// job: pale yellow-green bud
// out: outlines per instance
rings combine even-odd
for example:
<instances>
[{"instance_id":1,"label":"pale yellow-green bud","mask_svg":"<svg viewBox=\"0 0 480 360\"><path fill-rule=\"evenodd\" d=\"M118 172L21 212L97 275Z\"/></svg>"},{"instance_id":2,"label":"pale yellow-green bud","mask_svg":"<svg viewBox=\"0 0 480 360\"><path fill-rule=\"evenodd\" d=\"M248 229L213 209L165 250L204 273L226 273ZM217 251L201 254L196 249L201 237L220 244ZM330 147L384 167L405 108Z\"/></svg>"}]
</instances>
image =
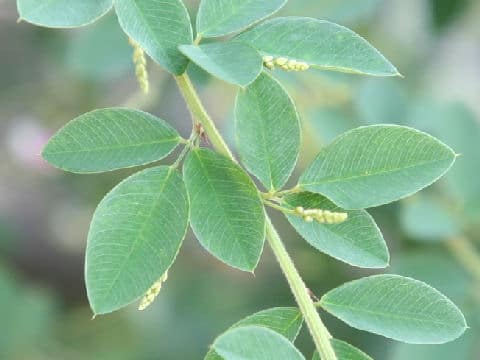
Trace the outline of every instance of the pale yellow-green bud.
<instances>
[{"instance_id":1,"label":"pale yellow-green bud","mask_svg":"<svg viewBox=\"0 0 480 360\"><path fill-rule=\"evenodd\" d=\"M129 38L129 42L134 49L132 59L135 66L135 72L140 88L146 95L149 91L149 83L147 67L146 66L147 62L145 54L142 48L133 39Z\"/></svg>"},{"instance_id":2,"label":"pale yellow-green bud","mask_svg":"<svg viewBox=\"0 0 480 360\"><path fill-rule=\"evenodd\" d=\"M301 71L305 71L309 69L310 67L310 65L306 63L303 62L299 64L299 70Z\"/></svg>"},{"instance_id":3,"label":"pale yellow-green bud","mask_svg":"<svg viewBox=\"0 0 480 360\"><path fill-rule=\"evenodd\" d=\"M167 271L159 278L146 293L142 299L139 305L138 310L141 311L145 310L148 306L150 306L158 295L161 289L162 285L168 278L168 271Z\"/></svg>"},{"instance_id":4,"label":"pale yellow-green bud","mask_svg":"<svg viewBox=\"0 0 480 360\"><path fill-rule=\"evenodd\" d=\"M299 206L300 207L297 207L295 208L295 212L300 215L303 215L304 213L304 208Z\"/></svg>"},{"instance_id":5,"label":"pale yellow-green bud","mask_svg":"<svg viewBox=\"0 0 480 360\"><path fill-rule=\"evenodd\" d=\"M280 57L275 60L275 64L279 66L283 66L283 65L287 64L288 60L288 59L284 57Z\"/></svg>"},{"instance_id":6,"label":"pale yellow-green bud","mask_svg":"<svg viewBox=\"0 0 480 360\"><path fill-rule=\"evenodd\" d=\"M264 63L265 67L266 67L271 70L274 70L275 66L273 62L271 60L270 62L266 62Z\"/></svg>"},{"instance_id":7,"label":"pale yellow-green bud","mask_svg":"<svg viewBox=\"0 0 480 360\"><path fill-rule=\"evenodd\" d=\"M298 215L303 217L304 221L308 222L312 222L314 220L320 223L329 224L338 224L346 221L348 217L348 213L338 212L333 212L328 210L316 209L305 209L300 206L295 208L295 213Z\"/></svg>"},{"instance_id":8,"label":"pale yellow-green bud","mask_svg":"<svg viewBox=\"0 0 480 360\"><path fill-rule=\"evenodd\" d=\"M309 222L313 222L314 218L312 216L308 215L304 216L304 219L305 221L311 223Z\"/></svg>"},{"instance_id":9,"label":"pale yellow-green bud","mask_svg":"<svg viewBox=\"0 0 480 360\"><path fill-rule=\"evenodd\" d=\"M296 69L297 61L293 59L291 60L289 60L287 64L289 69L290 70L294 70Z\"/></svg>"}]
</instances>

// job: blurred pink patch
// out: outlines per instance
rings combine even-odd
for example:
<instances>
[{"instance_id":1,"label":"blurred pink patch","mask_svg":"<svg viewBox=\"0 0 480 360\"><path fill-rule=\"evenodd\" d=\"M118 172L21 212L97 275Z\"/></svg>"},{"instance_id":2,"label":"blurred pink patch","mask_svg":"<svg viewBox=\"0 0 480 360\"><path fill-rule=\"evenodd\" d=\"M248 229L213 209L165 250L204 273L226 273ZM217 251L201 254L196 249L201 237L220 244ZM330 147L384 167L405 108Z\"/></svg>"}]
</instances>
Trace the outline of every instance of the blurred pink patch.
<instances>
[{"instance_id":1,"label":"blurred pink patch","mask_svg":"<svg viewBox=\"0 0 480 360\"><path fill-rule=\"evenodd\" d=\"M50 135L46 129L37 123L39 122L34 119L25 117L16 117L18 118L13 118L5 134L5 142L6 150L9 155L11 161L16 165L31 168L39 169L43 171L47 171L52 168L41 158L41 152L48 140Z\"/></svg>"}]
</instances>

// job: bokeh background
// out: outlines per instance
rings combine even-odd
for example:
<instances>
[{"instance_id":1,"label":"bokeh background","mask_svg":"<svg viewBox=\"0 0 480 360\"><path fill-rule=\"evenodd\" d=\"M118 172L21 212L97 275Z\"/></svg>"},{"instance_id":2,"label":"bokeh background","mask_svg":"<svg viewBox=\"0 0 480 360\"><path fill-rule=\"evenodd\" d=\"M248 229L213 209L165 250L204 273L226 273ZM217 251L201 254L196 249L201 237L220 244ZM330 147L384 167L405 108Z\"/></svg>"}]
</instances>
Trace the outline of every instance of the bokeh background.
<instances>
[{"instance_id":1,"label":"bokeh background","mask_svg":"<svg viewBox=\"0 0 480 360\"><path fill-rule=\"evenodd\" d=\"M268 245L254 277L228 268L207 254L190 233L159 297L146 312L138 312L134 306L92 321L83 281L83 260L89 221L100 198L132 170L89 176L64 173L48 166L38 155L49 136L69 120L94 108L125 105L147 110L169 121L187 135L190 125L189 114L170 77L153 63L149 64L152 89L150 96L139 94L131 61L131 50L112 13L90 27L72 30L50 30L16 22L17 16L14 0L0 1L0 359L116 359L201 359L215 336L242 317L267 307L295 305ZM452 171L443 180L415 196L370 211L381 227L392 253L391 267L385 270L427 281L453 299L466 314L470 328L460 340L442 346L415 346L402 344L352 329L323 313L332 333L338 338L349 341L377 359L408 360L479 359L480 351L480 0L290 0L282 14L312 16L344 24L366 37L398 67L405 78L383 79L316 71L299 74L275 73L290 91L299 108L303 122L304 147L295 178L322 147L343 131L360 125L379 123L405 124L430 132L450 145L461 155ZM292 255L308 286L319 295L343 282L376 272L355 269L321 254L296 235L280 216L274 218ZM236 89L210 77L196 67L188 68L211 114L227 138L232 139L232 107ZM304 328L297 344L309 359L314 348ZM193 19L197 1L188 1Z\"/></svg>"}]
</instances>

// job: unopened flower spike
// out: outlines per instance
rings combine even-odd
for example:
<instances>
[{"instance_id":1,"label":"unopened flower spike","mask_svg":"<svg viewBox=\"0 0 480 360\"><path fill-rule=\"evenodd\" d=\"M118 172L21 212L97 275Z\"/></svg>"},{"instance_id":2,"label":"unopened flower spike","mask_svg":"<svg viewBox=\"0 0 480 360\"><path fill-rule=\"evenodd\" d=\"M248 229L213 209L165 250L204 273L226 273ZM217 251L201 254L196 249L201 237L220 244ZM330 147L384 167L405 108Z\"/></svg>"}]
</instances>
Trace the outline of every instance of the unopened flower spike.
<instances>
[{"instance_id":1,"label":"unopened flower spike","mask_svg":"<svg viewBox=\"0 0 480 360\"><path fill-rule=\"evenodd\" d=\"M273 56L265 55L267 56L263 56L263 60L264 66L271 70L274 70L275 66L274 61L272 60L274 60Z\"/></svg>"},{"instance_id":2,"label":"unopened flower spike","mask_svg":"<svg viewBox=\"0 0 480 360\"><path fill-rule=\"evenodd\" d=\"M333 212L328 210L316 209L305 209L302 207L295 207L295 213L302 217L307 222L313 222L314 220L320 223L333 224L338 224L343 222L347 220L348 214L344 212Z\"/></svg>"},{"instance_id":3,"label":"unopened flower spike","mask_svg":"<svg viewBox=\"0 0 480 360\"><path fill-rule=\"evenodd\" d=\"M150 306L158 295L161 289L162 285L168 278L168 271L167 271L159 278L146 293L142 299L139 305L138 310L141 311L145 310L148 306Z\"/></svg>"},{"instance_id":4,"label":"unopened flower spike","mask_svg":"<svg viewBox=\"0 0 480 360\"><path fill-rule=\"evenodd\" d=\"M147 62L145 54L143 49L133 39L129 38L129 42L131 46L132 46L134 50L132 58L133 62L135 66L135 71L138 83L142 91L146 94L149 92L149 82L147 68Z\"/></svg>"},{"instance_id":5,"label":"unopened flower spike","mask_svg":"<svg viewBox=\"0 0 480 360\"><path fill-rule=\"evenodd\" d=\"M276 65L277 66L286 71L305 71L309 69L310 65L304 62L293 59L289 59L285 57L281 57L275 58L269 55L264 55L263 60L264 66L271 70L274 70Z\"/></svg>"}]
</instances>

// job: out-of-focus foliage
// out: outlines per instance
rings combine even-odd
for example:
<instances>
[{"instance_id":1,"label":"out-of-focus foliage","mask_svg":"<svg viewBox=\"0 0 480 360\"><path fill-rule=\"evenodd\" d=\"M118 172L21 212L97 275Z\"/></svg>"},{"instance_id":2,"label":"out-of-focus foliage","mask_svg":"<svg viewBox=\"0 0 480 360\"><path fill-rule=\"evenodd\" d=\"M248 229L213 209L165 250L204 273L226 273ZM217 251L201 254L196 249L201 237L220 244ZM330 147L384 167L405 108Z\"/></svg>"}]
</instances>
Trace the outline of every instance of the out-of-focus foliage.
<instances>
[{"instance_id":1,"label":"out-of-focus foliage","mask_svg":"<svg viewBox=\"0 0 480 360\"><path fill-rule=\"evenodd\" d=\"M182 252L156 302L143 314L133 308L91 321L83 281L83 258L88 226L94 208L103 195L131 171L125 170L93 177L64 174L45 165L38 154L49 136L69 120L95 108L127 105L150 111L162 118L174 119L184 135L190 128L189 115L169 76L149 60L152 90L148 97L139 95L131 61L132 50L112 13L91 26L73 30L51 31L16 22L17 16L14 1L0 2L0 139L0 312L4 330L0 336L0 359L201 359L217 335L248 314L273 306L295 304L269 251L254 276L229 269L207 255L188 235ZM291 0L278 14L316 17L348 26L366 38L399 68L405 79L377 79L312 70L302 74L275 73L287 87L302 115L304 149L292 183L323 145L330 143L336 135L363 124L390 123L411 126L431 133L454 149L459 156L446 178L417 196L372 211L392 252L391 272L425 281L447 295L460 306L470 327L465 336L452 343L439 346L403 345L351 329L332 318L325 317L334 337L350 342L376 359L471 360L479 358L480 322L480 263L479 259L480 193L478 174L480 167L480 111L479 32L480 2L471 0L458 1L440 0L340 0ZM280 230L308 286L318 296L343 282L380 271L354 270L315 251L299 237L286 221L279 220ZM226 135L231 134L235 88L210 78L204 70L190 65L189 70L215 120ZM304 329L296 342L309 360L313 347ZM193 20L198 1L186 1Z\"/></svg>"}]
</instances>

